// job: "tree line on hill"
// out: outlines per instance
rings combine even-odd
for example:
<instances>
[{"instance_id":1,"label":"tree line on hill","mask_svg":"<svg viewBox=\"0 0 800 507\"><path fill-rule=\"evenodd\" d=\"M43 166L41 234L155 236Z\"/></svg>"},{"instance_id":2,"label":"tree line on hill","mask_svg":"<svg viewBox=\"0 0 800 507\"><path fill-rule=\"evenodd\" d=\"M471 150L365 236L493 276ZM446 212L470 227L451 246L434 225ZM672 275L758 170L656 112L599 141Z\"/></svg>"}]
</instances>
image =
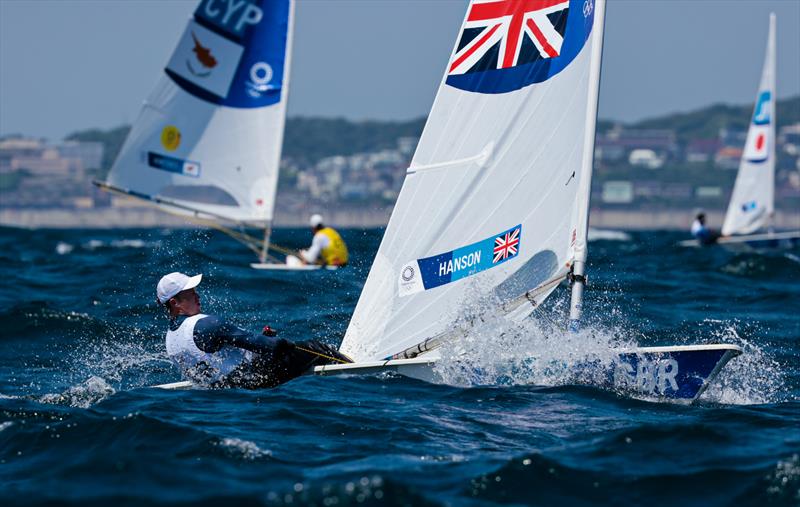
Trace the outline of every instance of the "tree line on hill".
<instances>
[{"instance_id":1,"label":"tree line on hill","mask_svg":"<svg viewBox=\"0 0 800 507\"><path fill-rule=\"evenodd\" d=\"M426 118L421 118L405 121L356 121L339 118L292 117L287 119L284 140L283 155L305 164L313 164L325 157L337 155L349 155L395 147L398 139L404 137L420 137ZM679 143L685 143L693 139L714 139L722 128L746 131L752 112L752 104L736 106L717 104L694 111L667 115L622 125L626 128L675 130ZM119 152L130 128L127 124L110 130L93 129L78 131L67 136L66 140L103 143L105 147L102 172L107 172ZM777 127L800 122L800 95L778 101L776 105ZM602 119L597 125L598 133L606 132L620 123Z\"/></svg>"}]
</instances>

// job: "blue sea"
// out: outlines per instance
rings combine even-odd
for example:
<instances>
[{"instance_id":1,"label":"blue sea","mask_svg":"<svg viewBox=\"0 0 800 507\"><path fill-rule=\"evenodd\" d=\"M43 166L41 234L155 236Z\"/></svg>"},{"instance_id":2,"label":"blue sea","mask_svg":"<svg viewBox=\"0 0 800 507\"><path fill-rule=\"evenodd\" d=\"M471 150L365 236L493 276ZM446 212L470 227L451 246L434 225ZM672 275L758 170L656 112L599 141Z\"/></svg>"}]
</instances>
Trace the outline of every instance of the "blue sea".
<instances>
[{"instance_id":1,"label":"blue sea","mask_svg":"<svg viewBox=\"0 0 800 507\"><path fill-rule=\"evenodd\" d=\"M147 386L181 379L164 354L166 319L154 303L154 287L160 276L174 270L205 274L200 291L204 312L220 314L255 332L268 323L289 339L315 338L338 346L358 298L383 231L343 230L355 261L340 272L279 273L250 270L251 253L217 232L193 230L23 230L0 228L0 499L1 505L329 505L645 505L649 506L800 505L800 252L747 253L677 247L681 234L661 232L603 233L591 241L585 331L575 336L563 331L568 291L561 287L518 332L487 328L470 338L474 361L494 365L531 351L570 361L615 343L658 345L722 342L740 345L745 353L731 362L697 404L687 405L634 398L593 385L578 385L567 375L510 368L492 381L471 383L454 375L452 385L435 385L392 375L300 378L272 390L157 390ZM275 242L298 248L311 241L307 230L277 230Z\"/></svg>"}]
</instances>

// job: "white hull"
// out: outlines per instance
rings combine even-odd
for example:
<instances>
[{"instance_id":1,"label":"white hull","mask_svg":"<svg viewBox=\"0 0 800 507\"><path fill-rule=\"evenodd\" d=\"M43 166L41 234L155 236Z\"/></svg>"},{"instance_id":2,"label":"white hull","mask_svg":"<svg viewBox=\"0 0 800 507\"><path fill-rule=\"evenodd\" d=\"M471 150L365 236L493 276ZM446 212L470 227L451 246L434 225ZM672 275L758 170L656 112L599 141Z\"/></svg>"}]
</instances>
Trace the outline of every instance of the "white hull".
<instances>
[{"instance_id":1,"label":"white hull","mask_svg":"<svg viewBox=\"0 0 800 507\"><path fill-rule=\"evenodd\" d=\"M614 365L597 370L605 380L602 385L598 386L628 393L638 396L683 402L692 402L702 394L729 360L741 354L743 350L739 346L724 344L707 345L645 347L618 350L619 358ZM436 369L436 358L419 358L319 366L314 368L314 375L371 374L391 372L432 383L445 383ZM584 369L597 368L593 363L578 367Z\"/></svg>"},{"instance_id":2,"label":"white hull","mask_svg":"<svg viewBox=\"0 0 800 507\"><path fill-rule=\"evenodd\" d=\"M411 359L343 364L335 364L315 367L311 374L323 376L347 374L352 375L365 375L392 372L433 383L441 383L443 379L434 372L436 359L416 358ZM154 388L169 390L183 390L190 389L195 385L189 381L176 382L152 386Z\"/></svg>"},{"instance_id":3,"label":"white hull","mask_svg":"<svg viewBox=\"0 0 800 507\"><path fill-rule=\"evenodd\" d=\"M180 381L176 382L151 386L153 388L168 390L187 390L193 388L194 384L190 381Z\"/></svg>"},{"instance_id":4,"label":"white hull","mask_svg":"<svg viewBox=\"0 0 800 507\"><path fill-rule=\"evenodd\" d=\"M741 354L742 350L738 346L725 344L649 347L618 350L619 358L612 367L603 366L597 371L604 380L598 386L645 397L682 402L692 402L702 394L729 360ZM310 374L323 376L338 375L372 375L390 372L432 383L446 383L436 369L437 357L419 358L317 366ZM179 390L192 388L192 382L185 381L153 386L160 389ZM587 363L576 368L599 368L595 364Z\"/></svg>"},{"instance_id":5,"label":"white hull","mask_svg":"<svg viewBox=\"0 0 800 507\"><path fill-rule=\"evenodd\" d=\"M721 237L713 244L726 245L746 245L756 248L790 248L800 243L800 231L788 231L790 232L753 234L747 235L737 235ZM709 246L701 244L698 240L686 240L679 242L679 246L692 247Z\"/></svg>"},{"instance_id":6,"label":"white hull","mask_svg":"<svg viewBox=\"0 0 800 507\"><path fill-rule=\"evenodd\" d=\"M344 364L335 364L314 367L313 374L323 376L348 374L353 375L375 374L389 372L397 373L404 376L421 380L432 383L443 383L443 379L435 372L436 358L417 357L419 358Z\"/></svg>"}]
</instances>

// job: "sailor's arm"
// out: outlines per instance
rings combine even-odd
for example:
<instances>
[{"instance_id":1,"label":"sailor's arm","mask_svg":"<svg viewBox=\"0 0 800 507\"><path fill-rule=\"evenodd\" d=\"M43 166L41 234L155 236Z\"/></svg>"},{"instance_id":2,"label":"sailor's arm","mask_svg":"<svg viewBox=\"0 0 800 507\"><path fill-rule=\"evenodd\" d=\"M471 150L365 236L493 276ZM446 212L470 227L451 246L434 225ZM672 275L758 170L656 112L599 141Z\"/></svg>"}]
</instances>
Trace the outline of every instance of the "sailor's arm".
<instances>
[{"instance_id":1,"label":"sailor's arm","mask_svg":"<svg viewBox=\"0 0 800 507\"><path fill-rule=\"evenodd\" d=\"M210 315L198 321L195 325L193 339L199 349L209 353L214 353L218 351L224 346L228 345L247 350L255 353L271 355L292 347L291 343L286 340L262 335L256 335L229 323L217 316Z\"/></svg>"},{"instance_id":2,"label":"sailor's arm","mask_svg":"<svg viewBox=\"0 0 800 507\"><path fill-rule=\"evenodd\" d=\"M328 239L324 234L316 233L313 239L311 247L306 251L303 256L304 260L308 263L315 263L319 257L322 250L327 245Z\"/></svg>"}]
</instances>

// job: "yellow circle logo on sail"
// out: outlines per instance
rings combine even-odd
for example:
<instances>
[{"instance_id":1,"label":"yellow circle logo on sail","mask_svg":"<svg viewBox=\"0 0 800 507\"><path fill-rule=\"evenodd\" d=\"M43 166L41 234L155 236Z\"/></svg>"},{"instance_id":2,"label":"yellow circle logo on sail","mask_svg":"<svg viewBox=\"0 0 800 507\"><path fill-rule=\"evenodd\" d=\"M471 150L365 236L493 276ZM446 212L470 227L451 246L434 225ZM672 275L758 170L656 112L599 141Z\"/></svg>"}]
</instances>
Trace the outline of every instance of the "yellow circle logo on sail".
<instances>
[{"instance_id":1,"label":"yellow circle logo on sail","mask_svg":"<svg viewBox=\"0 0 800 507\"><path fill-rule=\"evenodd\" d=\"M181 139L181 134L178 128L172 125L168 125L162 130L161 137L161 142L164 148L169 151L174 151L179 147Z\"/></svg>"}]
</instances>

